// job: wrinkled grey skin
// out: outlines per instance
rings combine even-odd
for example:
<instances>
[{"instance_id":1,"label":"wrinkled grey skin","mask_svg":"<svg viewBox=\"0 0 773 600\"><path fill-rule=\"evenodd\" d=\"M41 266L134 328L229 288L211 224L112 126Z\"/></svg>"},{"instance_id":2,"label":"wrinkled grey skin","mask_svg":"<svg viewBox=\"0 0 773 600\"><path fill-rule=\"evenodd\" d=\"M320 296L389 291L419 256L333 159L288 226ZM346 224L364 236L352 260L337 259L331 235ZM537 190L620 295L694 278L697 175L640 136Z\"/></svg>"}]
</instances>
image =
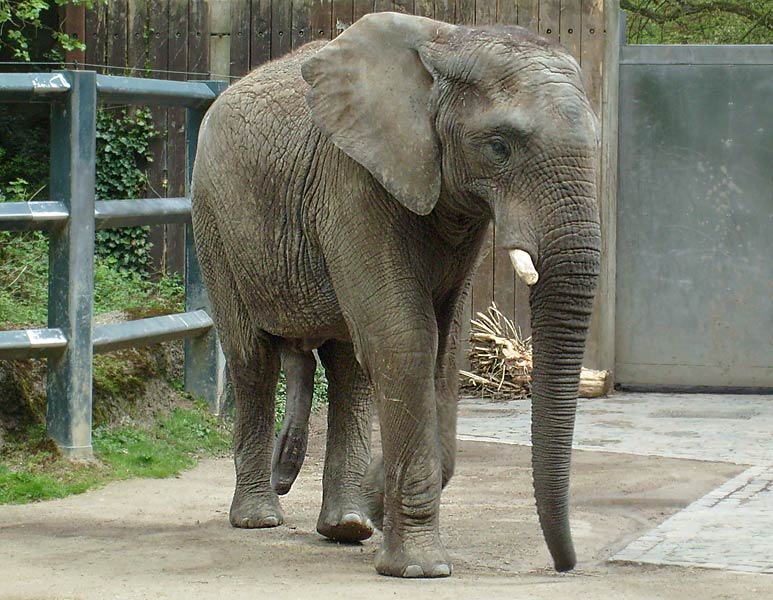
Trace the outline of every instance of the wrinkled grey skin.
<instances>
[{"instance_id":1,"label":"wrinkled grey skin","mask_svg":"<svg viewBox=\"0 0 773 600\"><path fill-rule=\"evenodd\" d=\"M540 276L530 295L534 348L532 440L535 493L541 525L557 570L565 571L576 565L568 518L570 452L581 362L599 266L599 224L596 204L595 169L598 148L594 118L583 90L578 65L566 52L518 28L470 29L391 12L366 16L329 44L314 43L255 71L227 90L212 106L203 125L194 173L193 224L198 251L233 383L237 410L235 437L236 488L229 518L237 527L273 527L284 521L277 495L271 484L274 394L282 356L317 349L329 382L329 426L318 531L336 540L364 539L373 531L359 482L377 504L383 503L383 545L376 558L376 569L383 574L408 577L446 576L452 568L438 533L439 493L454 471L457 388L456 353L461 308L489 221L495 219L498 246L528 251ZM372 402L379 412L383 458L369 471L369 409ZM309 369L301 365L297 393L304 398Z\"/></svg>"}]
</instances>

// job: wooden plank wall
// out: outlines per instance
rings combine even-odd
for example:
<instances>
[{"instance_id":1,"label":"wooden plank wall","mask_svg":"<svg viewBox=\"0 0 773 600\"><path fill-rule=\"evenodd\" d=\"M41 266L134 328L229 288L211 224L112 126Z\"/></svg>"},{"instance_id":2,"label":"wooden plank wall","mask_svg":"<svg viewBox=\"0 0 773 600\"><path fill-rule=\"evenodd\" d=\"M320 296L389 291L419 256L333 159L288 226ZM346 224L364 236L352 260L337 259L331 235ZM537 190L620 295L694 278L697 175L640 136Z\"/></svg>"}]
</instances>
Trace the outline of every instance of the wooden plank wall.
<instances>
[{"instance_id":1,"label":"wooden plank wall","mask_svg":"<svg viewBox=\"0 0 773 600\"><path fill-rule=\"evenodd\" d=\"M275 58L312 39L331 39L367 12L390 10L425 16L449 22L474 25L517 24L562 43L582 64L592 102L600 116L604 49L604 0L198 0L110 0L107 7L98 2L86 14L87 63L112 65L120 68L104 71L114 73L127 69L131 74L173 79L204 78L238 78L265 61ZM501 311L519 324L524 334L529 336L528 288L515 277L506 252L496 249L496 233L493 227L486 245L488 252L477 271L467 314L471 317L496 302ZM157 127L164 133L156 145L156 162L150 167L150 194L173 196L183 195L184 135L184 115L181 109L153 110ZM159 265L170 272L182 269L182 238L179 226L154 229L155 255Z\"/></svg>"}]
</instances>

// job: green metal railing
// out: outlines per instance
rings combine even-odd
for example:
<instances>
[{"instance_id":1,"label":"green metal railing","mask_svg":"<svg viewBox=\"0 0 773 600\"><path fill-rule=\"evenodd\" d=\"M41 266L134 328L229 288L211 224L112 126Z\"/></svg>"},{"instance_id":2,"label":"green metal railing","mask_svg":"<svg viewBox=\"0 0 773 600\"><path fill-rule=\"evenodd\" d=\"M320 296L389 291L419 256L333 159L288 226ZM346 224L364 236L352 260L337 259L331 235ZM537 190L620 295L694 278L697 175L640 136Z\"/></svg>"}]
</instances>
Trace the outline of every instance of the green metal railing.
<instances>
[{"instance_id":1,"label":"green metal railing","mask_svg":"<svg viewBox=\"0 0 773 600\"><path fill-rule=\"evenodd\" d=\"M225 87L225 82L215 81L182 82L98 75L89 71L60 71L44 74L0 74L0 102L47 102L51 104L50 201L0 203L0 230L44 230L49 236L48 328L0 332L0 359L46 358L48 362L47 397L47 431L67 456L75 458L91 457L93 352L103 352L185 338L185 388L190 393L207 401L213 410L218 410L224 387L224 362L208 309L209 305L193 244L190 222L190 181L199 128L206 109ZM185 290L187 312L95 327L93 321L95 229L184 222L186 226ZM187 108L186 131L186 198L95 201L96 119L97 101L104 103L180 106Z\"/></svg>"}]
</instances>

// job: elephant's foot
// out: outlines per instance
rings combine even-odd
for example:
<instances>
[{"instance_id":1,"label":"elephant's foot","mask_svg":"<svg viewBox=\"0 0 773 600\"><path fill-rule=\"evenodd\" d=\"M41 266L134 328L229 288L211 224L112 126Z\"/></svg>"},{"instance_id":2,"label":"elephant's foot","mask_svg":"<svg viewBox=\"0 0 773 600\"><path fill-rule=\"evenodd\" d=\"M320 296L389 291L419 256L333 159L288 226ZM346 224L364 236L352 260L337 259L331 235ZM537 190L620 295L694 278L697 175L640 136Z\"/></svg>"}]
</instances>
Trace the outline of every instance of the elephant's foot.
<instances>
[{"instance_id":1,"label":"elephant's foot","mask_svg":"<svg viewBox=\"0 0 773 600\"><path fill-rule=\"evenodd\" d=\"M303 464L306 452L308 433L308 428L283 428L276 441L273 453L271 483L272 487L277 494L283 495L289 492Z\"/></svg>"},{"instance_id":2,"label":"elephant's foot","mask_svg":"<svg viewBox=\"0 0 773 600\"><path fill-rule=\"evenodd\" d=\"M284 523L284 516L277 495L273 491L258 493L246 490L237 486L234 495L229 516L231 525L240 528L265 528L276 527Z\"/></svg>"},{"instance_id":3,"label":"elephant's foot","mask_svg":"<svg viewBox=\"0 0 773 600\"><path fill-rule=\"evenodd\" d=\"M389 576L409 578L429 578L448 577L452 571L452 565L449 556L441 544L437 543L429 547L405 543L394 551L383 547L377 552L375 560L375 567L378 573Z\"/></svg>"},{"instance_id":4,"label":"elephant's foot","mask_svg":"<svg viewBox=\"0 0 773 600\"><path fill-rule=\"evenodd\" d=\"M367 513L374 526L379 530L383 530L384 506L384 471L383 458L380 456L371 462L365 475L361 483L361 495L365 503Z\"/></svg>"},{"instance_id":5,"label":"elephant's foot","mask_svg":"<svg viewBox=\"0 0 773 600\"><path fill-rule=\"evenodd\" d=\"M317 532L332 540L349 543L362 541L371 537L374 530L373 524L364 511L355 506L340 504L331 508L327 508L323 505L317 524Z\"/></svg>"}]
</instances>

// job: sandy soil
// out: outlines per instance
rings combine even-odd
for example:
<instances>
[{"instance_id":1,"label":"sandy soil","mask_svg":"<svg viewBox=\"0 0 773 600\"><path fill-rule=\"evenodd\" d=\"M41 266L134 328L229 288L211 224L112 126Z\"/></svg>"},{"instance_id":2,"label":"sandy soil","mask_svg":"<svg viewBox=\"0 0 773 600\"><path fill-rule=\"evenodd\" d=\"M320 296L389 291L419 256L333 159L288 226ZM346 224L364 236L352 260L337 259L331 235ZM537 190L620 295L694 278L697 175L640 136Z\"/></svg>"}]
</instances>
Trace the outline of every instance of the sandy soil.
<instances>
[{"instance_id":1,"label":"sandy soil","mask_svg":"<svg viewBox=\"0 0 773 600\"><path fill-rule=\"evenodd\" d=\"M612 564L605 562L616 550L743 469L726 464L592 452L575 453L573 481L573 527L580 564L574 573L560 576L551 571L532 501L528 447L461 441L456 477L443 495L442 536L454 560L454 576L441 580L409 581L380 577L372 566L380 535L360 545L341 545L325 541L313 531L321 497L322 435L312 436L308 460L294 489L283 501L288 523L274 530L240 530L229 527L227 515L233 481L231 460L210 460L175 479L126 481L80 496L32 505L0 507L0 596L3 600L146 599L336 598L407 598L630 599L736 599L773 597L773 577L698 569Z\"/></svg>"}]
</instances>

